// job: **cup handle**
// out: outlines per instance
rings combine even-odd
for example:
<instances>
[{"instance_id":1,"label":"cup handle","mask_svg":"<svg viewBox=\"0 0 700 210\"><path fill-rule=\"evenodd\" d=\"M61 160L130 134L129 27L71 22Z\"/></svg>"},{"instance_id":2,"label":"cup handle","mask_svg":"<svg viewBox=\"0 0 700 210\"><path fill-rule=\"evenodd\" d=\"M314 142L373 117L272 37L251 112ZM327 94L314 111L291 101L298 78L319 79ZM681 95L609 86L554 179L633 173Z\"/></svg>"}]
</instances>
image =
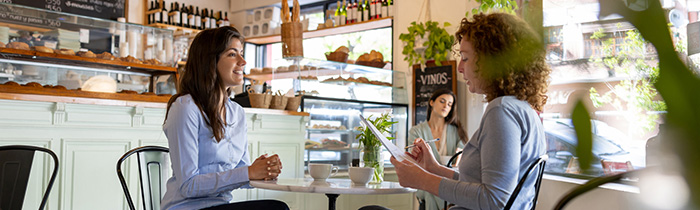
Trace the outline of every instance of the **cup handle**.
<instances>
[{"instance_id":1,"label":"cup handle","mask_svg":"<svg viewBox=\"0 0 700 210\"><path fill-rule=\"evenodd\" d=\"M333 166L332 169L332 171L334 171L331 175L331 177L335 176L338 172L339 171L339 167L337 166Z\"/></svg>"}]
</instances>

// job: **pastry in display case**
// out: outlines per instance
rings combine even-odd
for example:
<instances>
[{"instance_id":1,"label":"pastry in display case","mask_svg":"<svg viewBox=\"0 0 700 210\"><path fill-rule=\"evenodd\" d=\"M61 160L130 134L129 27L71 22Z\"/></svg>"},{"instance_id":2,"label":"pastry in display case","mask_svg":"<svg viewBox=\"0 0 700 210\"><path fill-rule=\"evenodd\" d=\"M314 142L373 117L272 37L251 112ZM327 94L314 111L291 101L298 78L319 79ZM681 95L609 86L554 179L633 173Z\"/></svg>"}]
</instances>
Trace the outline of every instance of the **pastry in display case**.
<instances>
[{"instance_id":1,"label":"pastry in display case","mask_svg":"<svg viewBox=\"0 0 700 210\"><path fill-rule=\"evenodd\" d=\"M119 94L139 95L144 97L129 97L129 100L136 100L164 102L174 92L176 75L172 53L173 31L134 24L94 18L10 4L0 3L0 14L11 18L0 19L0 83L0 92L24 94L38 94L64 96L120 99ZM95 93L111 93L116 95L100 95Z\"/></svg>"}]
</instances>

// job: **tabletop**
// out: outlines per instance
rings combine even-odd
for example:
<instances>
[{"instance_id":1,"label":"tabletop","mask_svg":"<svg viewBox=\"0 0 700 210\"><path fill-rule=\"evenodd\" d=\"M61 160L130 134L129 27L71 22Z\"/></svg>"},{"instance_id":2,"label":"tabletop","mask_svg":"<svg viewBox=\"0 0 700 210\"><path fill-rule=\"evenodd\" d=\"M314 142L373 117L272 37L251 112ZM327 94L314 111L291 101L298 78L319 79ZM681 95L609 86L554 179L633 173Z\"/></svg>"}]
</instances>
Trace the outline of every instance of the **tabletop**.
<instances>
[{"instance_id":1,"label":"tabletop","mask_svg":"<svg viewBox=\"0 0 700 210\"><path fill-rule=\"evenodd\" d=\"M383 183L362 185L355 184L349 179L343 179L331 178L320 181L315 181L311 178L282 178L277 180L263 181L250 181L250 185L257 188L273 190L294 192L315 193L338 194L395 194L416 192L416 189L402 187L398 182L383 181Z\"/></svg>"}]
</instances>

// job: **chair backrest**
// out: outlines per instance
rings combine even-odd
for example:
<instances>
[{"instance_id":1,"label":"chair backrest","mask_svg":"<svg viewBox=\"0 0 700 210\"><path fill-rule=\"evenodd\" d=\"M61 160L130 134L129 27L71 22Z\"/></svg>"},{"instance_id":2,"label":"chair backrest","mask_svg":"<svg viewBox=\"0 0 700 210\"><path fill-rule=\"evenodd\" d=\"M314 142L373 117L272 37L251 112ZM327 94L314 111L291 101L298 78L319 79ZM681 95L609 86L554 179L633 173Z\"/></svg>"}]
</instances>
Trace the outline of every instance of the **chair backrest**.
<instances>
[{"instance_id":1,"label":"chair backrest","mask_svg":"<svg viewBox=\"0 0 700 210\"><path fill-rule=\"evenodd\" d=\"M598 177L590 180L582 185L580 185L568 192L563 198L559 200L554 209L556 210L560 210L570 201L574 198L591 190L596 188L601 185L608 183L617 181L623 178L628 176L633 173L639 172L639 171L643 169L624 172L606 176Z\"/></svg>"},{"instance_id":2,"label":"chair backrest","mask_svg":"<svg viewBox=\"0 0 700 210\"><path fill-rule=\"evenodd\" d=\"M7 146L0 146L0 209L22 209L34 156L36 150L49 154L52 158L54 163L54 169L49 180L48 184L40 205L39 210L44 209L49 196L50 191L57 175L59 166L58 158L54 152L46 148L22 145L11 145Z\"/></svg>"},{"instance_id":3,"label":"chair backrest","mask_svg":"<svg viewBox=\"0 0 700 210\"><path fill-rule=\"evenodd\" d=\"M143 146L131 150L124 154L117 162L117 174L119 178L129 206L132 210L136 209L131 196L125 179L122 172L121 167L122 163L131 155L136 154L138 163L139 173L144 210L160 210L160 201L166 189L165 183L168 176L169 166L168 148L157 146Z\"/></svg>"},{"instance_id":4,"label":"chair backrest","mask_svg":"<svg viewBox=\"0 0 700 210\"><path fill-rule=\"evenodd\" d=\"M504 210L510 209L520 193L521 189L522 189L524 184L533 172L536 172L535 190L535 194L533 200L533 204L531 209L534 210L536 205L538 195L541 182L544 172L546 161L549 157L546 155L542 155L534 162L529 166L525 173L521 178L518 183L515 189L511 195L504 208ZM537 169L537 171L534 170Z\"/></svg>"},{"instance_id":5,"label":"chair backrest","mask_svg":"<svg viewBox=\"0 0 700 210\"><path fill-rule=\"evenodd\" d=\"M450 160L446 163L446 167L451 168L452 168L452 163L461 155L463 151L460 151L456 153L449 159Z\"/></svg>"}]
</instances>

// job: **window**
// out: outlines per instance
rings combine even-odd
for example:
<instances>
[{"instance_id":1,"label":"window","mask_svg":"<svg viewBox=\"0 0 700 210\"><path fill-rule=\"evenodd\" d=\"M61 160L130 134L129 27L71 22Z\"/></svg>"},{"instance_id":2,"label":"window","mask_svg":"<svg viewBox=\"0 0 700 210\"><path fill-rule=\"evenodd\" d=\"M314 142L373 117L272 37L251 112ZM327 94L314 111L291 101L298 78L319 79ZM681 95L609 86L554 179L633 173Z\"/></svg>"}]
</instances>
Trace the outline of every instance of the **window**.
<instances>
[{"instance_id":1,"label":"window","mask_svg":"<svg viewBox=\"0 0 700 210\"><path fill-rule=\"evenodd\" d=\"M658 75L658 58L650 44L645 42L631 24L624 22L621 18L610 17L599 19L590 13L597 13L598 4L583 0L576 0L566 4L555 4L548 1L544 1L544 39L547 51L547 61L552 68L551 81L548 92L549 100L542 115L547 142L547 153L549 157L545 171L552 174L593 177L600 176L615 170L621 171L646 167L646 142L658 134L658 126L665 111L665 105L651 83ZM571 119L572 106L580 97L591 113L594 158L591 169L583 171L579 167L576 151L577 142ZM585 12L566 12L577 8L587 8ZM605 166L615 166L609 169L602 167L605 160ZM581 56L575 56L579 51Z\"/></svg>"}]
</instances>

